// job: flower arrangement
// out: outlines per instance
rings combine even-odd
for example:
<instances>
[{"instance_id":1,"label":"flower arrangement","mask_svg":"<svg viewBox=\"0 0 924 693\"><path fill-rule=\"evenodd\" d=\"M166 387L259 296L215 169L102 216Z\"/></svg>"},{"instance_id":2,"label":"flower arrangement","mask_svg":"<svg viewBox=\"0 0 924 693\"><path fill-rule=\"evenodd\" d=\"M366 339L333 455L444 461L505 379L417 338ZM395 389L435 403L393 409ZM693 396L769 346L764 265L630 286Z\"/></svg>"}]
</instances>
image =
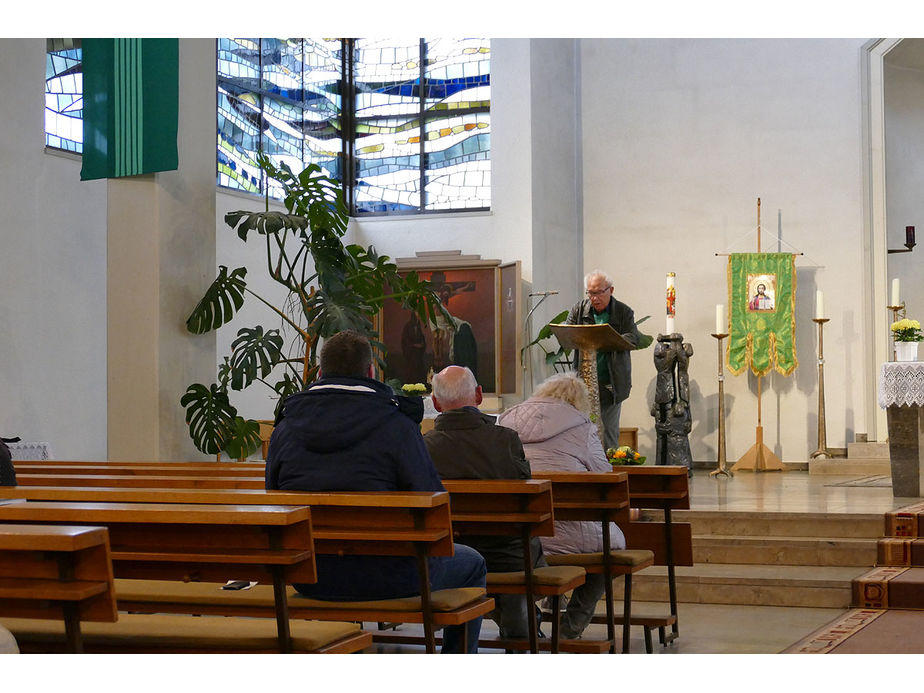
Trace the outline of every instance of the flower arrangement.
<instances>
[{"instance_id":1,"label":"flower arrangement","mask_svg":"<svg viewBox=\"0 0 924 693\"><path fill-rule=\"evenodd\" d=\"M924 341L924 335L921 330L921 326L920 321L903 318L891 324L891 331L896 342L917 342Z\"/></svg>"},{"instance_id":2,"label":"flower arrangement","mask_svg":"<svg viewBox=\"0 0 924 693\"><path fill-rule=\"evenodd\" d=\"M402 392L406 395L412 396L415 395L421 396L427 393L427 386L421 383L410 383L408 384L403 384L401 387Z\"/></svg>"},{"instance_id":3,"label":"flower arrangement","mask_svg":"<svg viewBox=\"0 0 924 693\"><path fill-rule=\"evenodd\" d=\"M623 465L639 465L644 464L647 458L629 446L620 446L620 447L607 449L606 454L609 462L614 466Z\"/></svg>"}]
</instances>

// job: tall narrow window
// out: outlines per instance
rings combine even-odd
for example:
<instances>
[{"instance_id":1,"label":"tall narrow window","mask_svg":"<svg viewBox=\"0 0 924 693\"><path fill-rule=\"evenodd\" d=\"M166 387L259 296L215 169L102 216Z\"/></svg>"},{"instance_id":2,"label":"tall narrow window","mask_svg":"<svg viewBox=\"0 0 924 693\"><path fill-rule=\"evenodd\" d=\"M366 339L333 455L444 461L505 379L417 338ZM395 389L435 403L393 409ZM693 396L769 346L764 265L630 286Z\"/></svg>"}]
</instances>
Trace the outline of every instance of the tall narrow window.
<instances>
[{"instance_id":1,"label":"tall narrow window","mask_svg":"<svg viewBox=\"0 0 924 693\"><path fill-rule=\"evenodd\" d=\"M46 146L78 153L83 152L83 126L82 119L83 101L81 40L69 38L46 39L45 127L45 142Z\"/></svg>"}]
</instances>

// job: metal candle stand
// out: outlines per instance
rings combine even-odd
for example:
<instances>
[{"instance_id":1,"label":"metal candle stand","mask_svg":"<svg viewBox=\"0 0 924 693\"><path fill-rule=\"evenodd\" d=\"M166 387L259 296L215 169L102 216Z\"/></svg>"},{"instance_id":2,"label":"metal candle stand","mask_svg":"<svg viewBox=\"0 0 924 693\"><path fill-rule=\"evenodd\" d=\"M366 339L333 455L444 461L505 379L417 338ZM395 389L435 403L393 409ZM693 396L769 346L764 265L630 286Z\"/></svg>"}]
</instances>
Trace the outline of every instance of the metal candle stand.
<instances>
[{"instance_id":1,"label":"metal candle stand","mask_svg":"<svg viewBox=\"0 0 924 693\"><path fill-rule=\"evenodd\" d=\"M830 458L831 454L826 445L826 431L825 410L824 387L824 372L823 368L824 364L823 349L823 329L824 323L828 322L829 318L813 318L812 321L818 324L818 438L818 448L810 456L811 460L820 457Z\"/></svg>"},{"instance_id":2,"label":"metal candle stand","mask_svg":"<svg viewBox=\"0 0 924 693\"><path fill-rule=\"evenodd\" d=\"M723 354L722 343L723 339L728 336L728 333L713 333L711 336L717 339L718 349L718 425L718 440L717 467L714 471L710 472L710 476L723 475L731 477L732 473L726 469L726 442L725 419L724 388Z\"/></svg>"}]
</instances>

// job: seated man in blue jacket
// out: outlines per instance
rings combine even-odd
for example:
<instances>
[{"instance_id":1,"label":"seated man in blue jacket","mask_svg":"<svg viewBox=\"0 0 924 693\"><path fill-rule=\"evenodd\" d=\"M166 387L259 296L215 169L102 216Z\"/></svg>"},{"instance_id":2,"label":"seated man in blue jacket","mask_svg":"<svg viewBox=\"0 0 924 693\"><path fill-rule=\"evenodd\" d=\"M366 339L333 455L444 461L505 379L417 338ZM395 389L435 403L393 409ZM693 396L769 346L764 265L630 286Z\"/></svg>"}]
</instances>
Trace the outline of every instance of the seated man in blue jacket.
<instances>
[{"instance_id":1,"label":"seated man in blue jacket","mask_svg":"<svg viewBox=\"0 0 924 693\"><path fill-rule=\"evenodd\" d=\"M320 353L320 379L303 391L288 398L271 437L266 466L266 489L317 491L444 491L442 484L424 444L419 427L388 386L374 379L372 352L368 338L356 332L346 330L325 340ZM319 555L317 559L318 583L294 585L299 592L312 598L340 601L398 598L419 594L419 580L414 558L404 557L343 556ZM430 558L430 581L432 590L485 586L486 566L481 554L466 546L456 544L454 556ZM462 643L463 626L446 627L444 634L443 653L476 652L481 623L480 619L470 622L468 643Z\"/></svg>"}]
</instances>

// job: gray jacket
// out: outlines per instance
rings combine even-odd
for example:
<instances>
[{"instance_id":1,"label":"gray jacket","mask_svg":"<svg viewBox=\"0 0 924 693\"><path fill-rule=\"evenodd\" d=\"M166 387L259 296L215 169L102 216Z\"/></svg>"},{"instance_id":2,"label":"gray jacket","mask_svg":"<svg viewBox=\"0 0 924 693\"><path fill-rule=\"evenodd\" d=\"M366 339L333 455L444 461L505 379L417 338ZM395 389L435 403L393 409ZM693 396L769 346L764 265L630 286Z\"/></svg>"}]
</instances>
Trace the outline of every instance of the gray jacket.
<instances>
[{"instance_id":1,"label":"gray jacket","mask_svg":"<svg viewBox=\"0 0 924 693\"><path fill-rule=\"evenodd\" d=\"M507 410L498 417L497 424L516 430L521 440L532 471L605 472L613 469L606 457L595 427L588 417L569 404L559 399L533 397ZM602 527L599 522L554 521L554 537L541 537L543 551L548 554L585 553L601 551L603 547ZM610 546L614 549L625 549L625 537L617 525L610 523Z\"/></svg>"},{"instance_id":2,"label":"gray jacket","mask_svg":"<svg viewBox=\"0 0 924 693\"><path fill-rule=\"evenodd\" d=\"M631 360L629 351L608 352L607 363L615 402L621 402L628 398L631 388ZM634 322L634 311L627 305L611 297L607 309L609 313L608 324L634 346L638 346L640 335ZM594 324L593 309L590 299L586 298L573 306L567 319L567 324ZM579 368L580 360L580 352L575 350L573 363L575 368Z\"/></svg>"}]
</instances>

